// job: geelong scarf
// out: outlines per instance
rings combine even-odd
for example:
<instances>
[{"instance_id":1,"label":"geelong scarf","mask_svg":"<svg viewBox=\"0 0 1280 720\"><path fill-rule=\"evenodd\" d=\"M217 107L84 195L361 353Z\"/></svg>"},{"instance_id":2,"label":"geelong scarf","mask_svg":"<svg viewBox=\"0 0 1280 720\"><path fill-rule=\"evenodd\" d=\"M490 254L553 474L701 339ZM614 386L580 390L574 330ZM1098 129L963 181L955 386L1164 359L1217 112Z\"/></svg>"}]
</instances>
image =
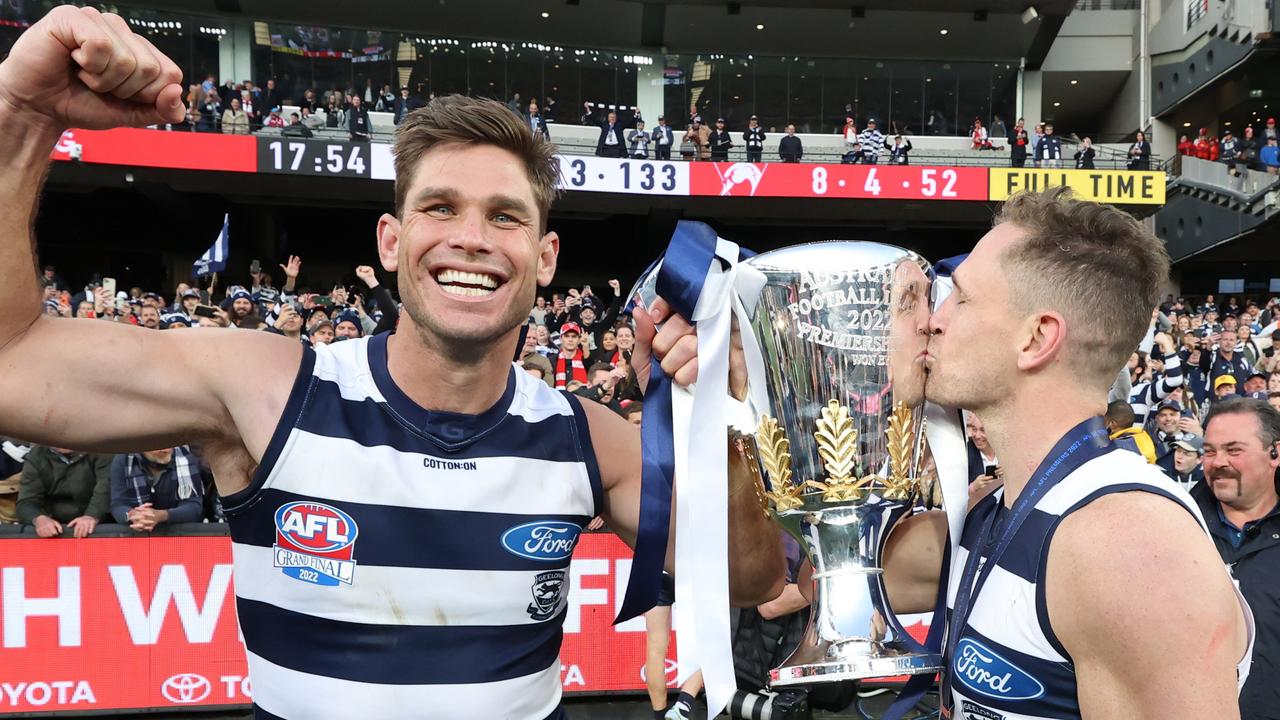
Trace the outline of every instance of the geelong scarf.
<instances>
[{"instance_id":1,"label":"geelong scarf","mask_svg":"<svg viewBox=\"0 0 1280 720\"><path fill-rule=\"evenodd\" d=\"M125 478L127 486L136 500L135 507L152 501L152 488L150 476L146 469L147 463L140 453L132 453L127 456ZM179 499L186 499L192 496L194 492L193 472L197 472L198 464L190 450L185 446L173 447L173 456L170 464L176 473L178 485L177 492Z\"/></svg>"}]
</instances>

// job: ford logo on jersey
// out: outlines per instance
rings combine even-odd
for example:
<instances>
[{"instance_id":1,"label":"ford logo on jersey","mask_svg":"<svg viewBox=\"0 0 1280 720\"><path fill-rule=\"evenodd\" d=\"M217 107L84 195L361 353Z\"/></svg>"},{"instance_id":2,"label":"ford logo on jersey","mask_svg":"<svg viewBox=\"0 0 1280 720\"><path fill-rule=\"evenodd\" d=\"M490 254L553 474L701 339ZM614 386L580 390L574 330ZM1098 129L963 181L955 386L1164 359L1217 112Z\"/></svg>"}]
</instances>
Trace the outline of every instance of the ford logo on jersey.
<instances>
[{"instance_id":1,"label":"ford logo on jersey","mask_svg":"<svg viewBox=\"0 0 1280 720\"><path fill-rule=\"evenodd\" d=\"M353 559L354 544L358 535L358 527L352 517L338 508L322 503L300 501L285 504L278 508L274 516L276 531L276 542L273 548L274 567L280 567L285 575L301 581L324 586L335 586L340 583L351 584L356 563Z\"/></svg>"},{"instance_id":2,"label":"ford logo on jersey","mask_svg":"<svg viewBox=\"0 0 1280 720\"><path fill-rule=\"evenodd\" d=\"M570 557L579 537L581 527L573 523L561 521L537 521L516 526L509 529L502 535L501 542L508 551L518 556L534 560L545 561L561 560Z\"/></svg>"},{"instance_id":3,"label":"ford logo on jersey","mask_svg":"<svg viewBox=\"0 0 1280 720\"><path fill-rule=\"evenodd\" d=\"M956 647L954 665L956 676L965 687L979 694L1002 700L1027 700L1041 697L1044 693L1044 687L1038 680L981 643L969 638L961 638Z\"/></svg>"}]
</instances>

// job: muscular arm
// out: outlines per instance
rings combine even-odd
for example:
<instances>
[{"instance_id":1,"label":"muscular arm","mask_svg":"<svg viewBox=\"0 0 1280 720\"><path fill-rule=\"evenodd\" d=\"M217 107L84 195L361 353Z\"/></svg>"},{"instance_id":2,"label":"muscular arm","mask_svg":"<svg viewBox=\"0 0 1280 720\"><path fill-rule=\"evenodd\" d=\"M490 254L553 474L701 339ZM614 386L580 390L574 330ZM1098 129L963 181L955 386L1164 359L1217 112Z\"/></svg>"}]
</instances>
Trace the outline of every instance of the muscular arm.
<instances>
[{"instance_id":1,"label":"muscular arm","mask_svg":"<svg viewBox=\"0 0 1280 720\"><path fill-rule=\"evenodd\" d=\"M776 598L782 590L785 573L784 557L776 527L764 515L755 494L754 480L735 452L729 449L729 565L730 599L737 606L753 606ZM640 433L634 427L606 407L590 401L584 401L605 494L604 513L607 523L628 545L634 547L639 519L641 476ZM669 571L674 570L674 522L668 541L666 565Z\"/></svg>"},{"instance_id":2,"label":"muscular arm","mask_svg":"<svg viewBox=\"0 0 1280 720\"><path fill-rule=\"evenodd\" d=\"M1067 517L1052 540L1046 572L1046 597L1052 628L1076 666L1081 713L1084 718L1124 717L1139 720L1185 717L1239 718L1235 667L1245 648L1244 619L1228 576L1211 541L1187 512L1166 498L1142 492L1108 495Z\"/></svg>"},{"instance_id":3,"label":"muscular arm","mask_svg":"<svg viewBox=\"0 0 1280 720\"><path fill-rule=\"evenodd\" d=\"M0 70L0 152L7 160L0 172L0 306L7 309L0 319L0 435L91 452L116 452L176 445L196 440L239 447L243 436L252 457L260 458L281 411L302 350L286 340L266 334L189 330L185 334L153 331L125 324L49 317L41 313L31 224L49 160L48 152L64 127L110 127L172 121L182 113L180 71L142 38L134 37L121 17L61 5L22 35Z\"/></svg>"}]
</instances>

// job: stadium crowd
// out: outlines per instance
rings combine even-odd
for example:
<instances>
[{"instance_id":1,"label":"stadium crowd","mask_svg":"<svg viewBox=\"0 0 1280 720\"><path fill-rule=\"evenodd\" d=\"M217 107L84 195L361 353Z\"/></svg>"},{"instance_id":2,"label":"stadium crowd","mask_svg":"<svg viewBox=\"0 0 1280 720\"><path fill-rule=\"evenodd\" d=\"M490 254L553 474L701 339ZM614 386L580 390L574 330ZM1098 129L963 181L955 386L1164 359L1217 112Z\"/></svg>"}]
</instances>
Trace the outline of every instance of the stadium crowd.
<instances>
[{"instance_id":1,"label":"stadium crowd","mask_svg":"<svg viewBox=\"0 0 1280 720\"><path fill-rule=\"evenodd\" d=\"M1217 138L1210 134L1208 128L1201 128L1193 141L1186 135L1181 135L1177 148L1178 154L1225 164L1231 174L1238 175L1240 167L1280 176L1280 150L1276 119L1270 116L1261 131L1257 133L1252 125L1246 125L1240 137L1235 136L1231 128L1225 128L1221 137Z\"/></svg>"},{"instance_id":2,"label":"stadium crowd","mask_svg":"<svg viewBox=\"0 0 1280 720\"><path fill-rule=\"evenodd\" d=\"M389 84L381 88L304 90L301 98L283 97L272 78L260 86L251 81L217 83L213 76L189 87L185 99L187 109L186 122L166 127L171 130L249 135L267 128L290 136L311 137L321 128L345 131L350 141L369 141L375 129L370 112L390 113L392 125L399 125L405 114L430 102L434 97L423 82L394 92ZM640 107L584 102L578 123L600 128L594 154L603 157L698 161L726 161L732 148L745 149L747 162L763 162L766 138L779 133L778 127L764 128L753 114L743 127L731 128L724 117L704 118L696 106L677 122L660 114L653 125L647 123ZM971 150L1008 152L1010 167L1094 169L1099 154L1090 137L1058 136L1052 122L1040 122L1031 127L1020 117L1011 128L996 114L988 125L976 117L968 129ZM908 165L913 148L909 128L894 126L886 131L874 116L859 118L850 105L843 124L834 129L845 141L839 163ZM548 141L559 115L554 98L524 100L515 92L506 105ZM1267 138L1276 136L1273 120L1258 142L1252 141L1252 129L1245 130L1250 139L1228 142L1230 132L1223 138L1234 162L1237 152L1248 165L1275 170L1275 153L1266 151ZM1144 133L1138 132L1122 159L1127 170L1146 170L1152 167L1152 149ZM784 125L776 156L781 162L800 162L805 152L795 124ZM1184 136L1179 153L1193 155L1202 153L1199 139L1194 147ZM1219 157L1218 142L1208 138L1214 145L1212 160ZM298 108L284 117L286 106Z\"/></svg>"}]
</instances>

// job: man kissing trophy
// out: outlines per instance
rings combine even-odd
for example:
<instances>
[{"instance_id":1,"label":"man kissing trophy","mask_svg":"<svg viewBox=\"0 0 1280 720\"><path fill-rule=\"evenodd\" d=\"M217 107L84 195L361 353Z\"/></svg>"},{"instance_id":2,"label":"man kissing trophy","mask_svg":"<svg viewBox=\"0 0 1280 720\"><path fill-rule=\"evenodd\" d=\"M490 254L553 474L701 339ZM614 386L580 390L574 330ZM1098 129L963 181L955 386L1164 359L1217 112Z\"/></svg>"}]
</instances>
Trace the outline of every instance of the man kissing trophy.
<instances>
[{"instance_id":1,"label":"man kissing trophy","mask_svg":"<svg viewBox=\"0 0 1280 720\"><path fill-rule=\"evenodd\" d=\"M681 541L689 534L704 542L709 533L681 519L680 447L693 458L713 445L716 431L728 430L729 464L747 467L755 476L762 508L801 543L813 568L813 601L809 624L799 647L770 677L774 687L908 675L931 677L943 667L941 654L910 637L892 611L884 585L882 558L890 530L914 508L937 507L941 493L925 430L924 361L934 281L929 263L911 251L879 243L834 241L788 247L752 257L700 225L716 244L709 271L686 274L709 287L731 286L734 291L708 299L706 288L694 293L688 317L710 316L709 305L734 306L749 379L748 400L737 408L726 407L724 424L686 423L686 443L676 442L676 598L680 600L682 579L691 586L699 622L686 622L698 642L679 644L682 657L690 645L708 678L709 709L718 710L708 656L715 653L698 584L724 568L681 564ZM699 255L677 244L697 223L682 222L665 257L640 282L630 298L643 307L662 294L663 264L699 265L710 253ZM932 405L930 412L948 456L964 453L956 419ZM698 324L700 386L708 375L701 346L710 340L721 351L738 343L714 339ZM681 433L680 415L689 409L677 400L672 407L677 438ZM939 626L926 645L938 647ZM666 288L681 287L668 277ZM708 480L694 472L698 484Z\"/></svg>"}]
</instances>

